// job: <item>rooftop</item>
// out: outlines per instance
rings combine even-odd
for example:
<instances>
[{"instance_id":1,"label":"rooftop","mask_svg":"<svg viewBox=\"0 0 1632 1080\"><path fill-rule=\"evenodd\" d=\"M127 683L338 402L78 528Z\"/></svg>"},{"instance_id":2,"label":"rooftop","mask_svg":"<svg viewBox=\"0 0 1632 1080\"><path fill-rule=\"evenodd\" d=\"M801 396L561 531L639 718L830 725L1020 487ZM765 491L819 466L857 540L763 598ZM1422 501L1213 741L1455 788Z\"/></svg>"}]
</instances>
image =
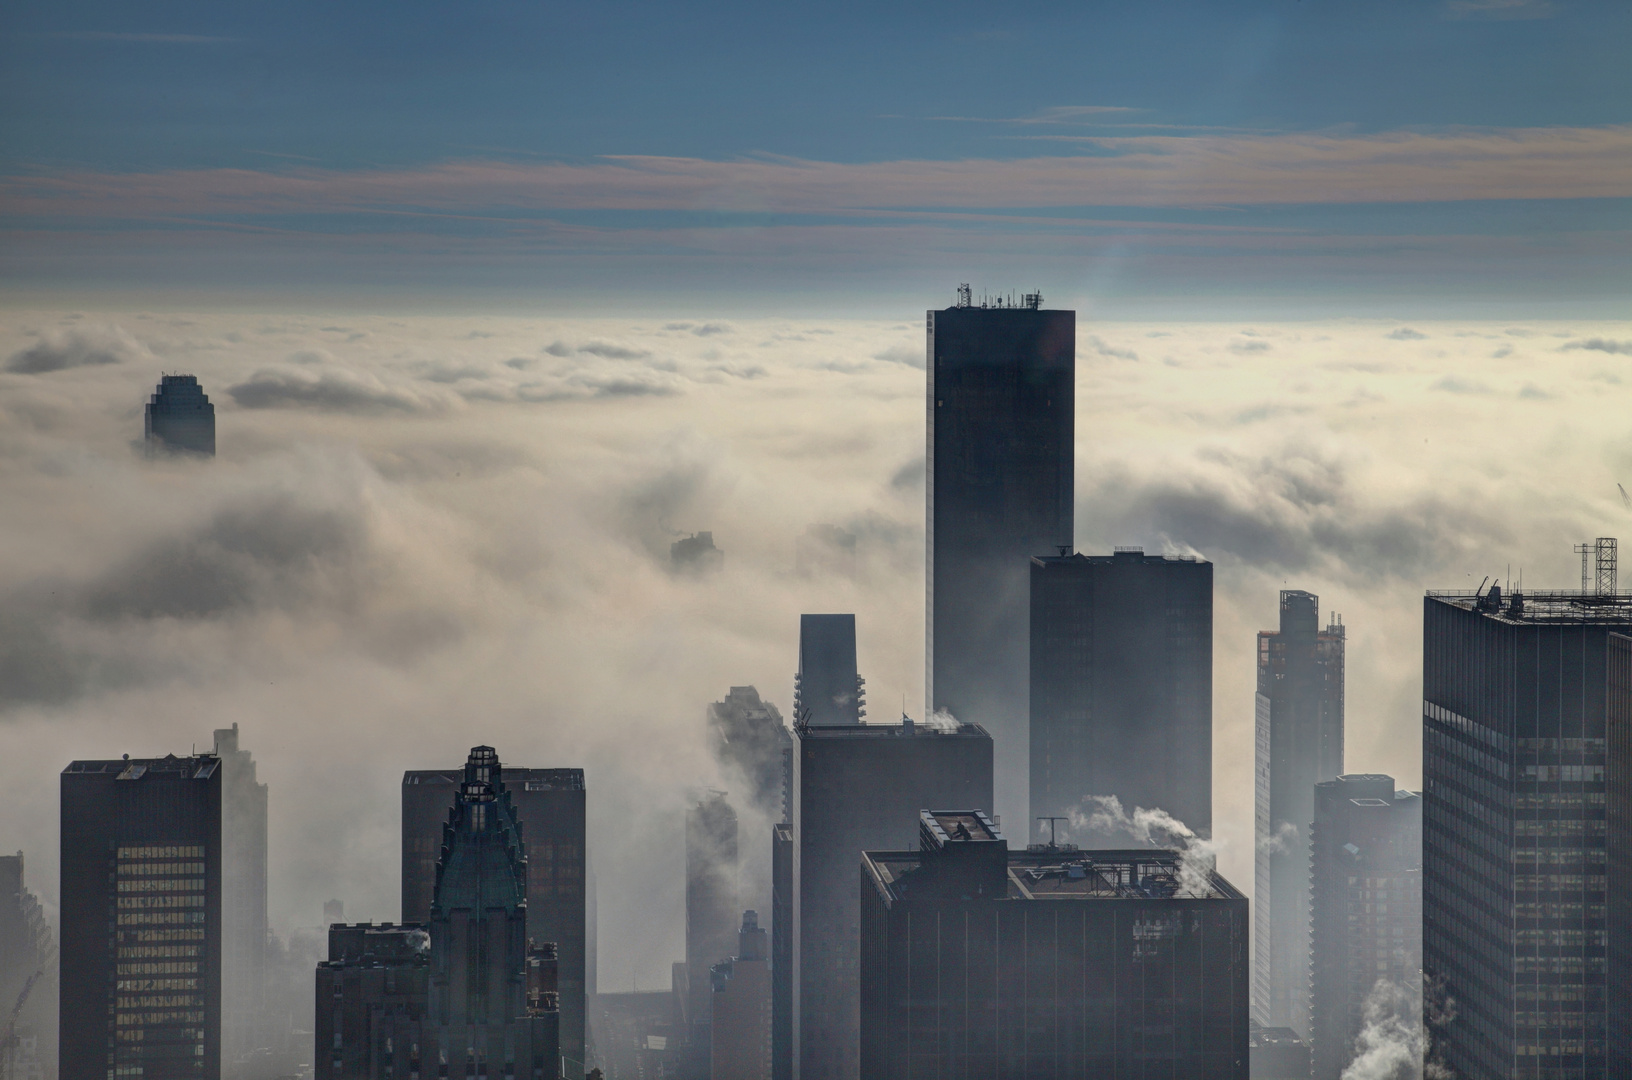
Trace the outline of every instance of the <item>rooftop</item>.
<instances>
[{"instance_id":1,"label":"rooftop","mask_svg":"<svg viewBox=\"0 0 1632 1080\"><path fill-rule=\"evenodd\" d=\"M71 762L63 771L63 775L109 775L118 780L130 781L152 776L179 776L205 780L214 773L219 764L219 758L212 754L199 754L186 757L171 755L161 758L140 759L127 757L114 760L84 760Z\"/></svg>"},{"instance_id":2,"label":"rooftop","mask_svg":"<svg viewBox=\"0 0 1632 1080\"><path fill-rule=\"evenodd\" d=\"M1063 551L1057 555L1035 555L1031 561L1040 565L1077 564L1114 564L1131 563L1150 564L1173 563L1205 563L1209 561L1196 555L1162 554L1146 554L1141 547L1118 547L1110 554L1093 555Z\"/></svg>"},{"instance_id":3,"label":"rooftop","mask_svg":"<svg viewBox=\"0 0 1632 1080\"><path fill-rule=\"evenodd\" d=\"M802 739L870 739L937 736L989 738L989 734L980 725L960 722L925 724L904 717L900 724L849 723L834 725L795 724L795 729Z\"/></svg>"},{"instance_id":4,"label":"rooftop","mask_svg":"<svg viewBox=\"0 0 1632 1080\"><path fill-rule=\"evenodd\" d=\"M1428 598L1511 625L1554 624L1558 623L1612 626L1632 628L1632 593L1571 590L1538 592L1516 591L1504 595L1500 586L1492 586L1487 590L1472 593L1464 591L1428 591Z\"/></svg>"},{"instance_id":5,"label":"rooftop","mask_svg":"<svg viewBox=\"0 0 1632 1080\"><path fill-rule=\"evenodd\" d=\"M503 765L501 777L506 786L515 790L581 790L585 787L584 770L579 768L532 769ZM440 785L455 786L464 780L464 768L404 771L403 785Z\"/></svg>"},{"instance_id":6,"label":"rooftop","mask_svg":"<svg viewBox=\"0 0 1632 1080\"><path fill-rule=\"evenodd\" d=\"M1008 900L1151 900L1155 899L1222 900L1245 899L1242 893L1215 872L1207 872L1205 890L1199 895L1180 887L1181 852L1159 849L1105 850L1083 851L1046 848L1042 850L1008 851ZM901 897L895 885L923 863L922 852L865 852L865 856L877 884L893 902Z\"/></svg>"}]
</instances>

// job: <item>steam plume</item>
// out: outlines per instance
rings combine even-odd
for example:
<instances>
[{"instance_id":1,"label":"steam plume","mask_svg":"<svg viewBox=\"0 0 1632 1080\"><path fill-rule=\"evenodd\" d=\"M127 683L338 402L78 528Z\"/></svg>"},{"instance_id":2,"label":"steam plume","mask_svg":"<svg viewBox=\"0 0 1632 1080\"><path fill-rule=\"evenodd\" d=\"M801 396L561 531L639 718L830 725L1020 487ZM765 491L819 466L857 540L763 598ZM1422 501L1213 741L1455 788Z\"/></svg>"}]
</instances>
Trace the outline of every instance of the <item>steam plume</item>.
<instances>
[{"instance_id":1,"label":"steam plume","mask_svg":"<svg viewBox=\"0 0 1632 1080\"><path fill-rule=\"evenodd\" d=\"M1072 828L1092 833L1111 834L1122 832L1132 835L1138 842L1175 849L1180 852L1179 879L1181 890L1199 896L1207 894L1210 887L1210 878L1216 867L1216 846L1212 841L1199 836L1184 823L1162 809L1136 807L1131 816L1125 811L1118 796L1087 796L1069 815Z\"/></svg>"}]
</instances>

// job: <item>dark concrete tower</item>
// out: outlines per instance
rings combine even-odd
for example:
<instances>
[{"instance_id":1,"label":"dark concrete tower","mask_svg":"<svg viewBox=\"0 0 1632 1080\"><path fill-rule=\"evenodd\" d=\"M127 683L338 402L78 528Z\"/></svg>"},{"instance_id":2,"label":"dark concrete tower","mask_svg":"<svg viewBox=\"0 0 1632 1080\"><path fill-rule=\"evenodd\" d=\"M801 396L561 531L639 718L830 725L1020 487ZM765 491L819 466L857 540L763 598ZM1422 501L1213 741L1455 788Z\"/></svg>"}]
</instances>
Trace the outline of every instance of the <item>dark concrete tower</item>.
<instances>
[{"instance_id":1,"label":"dark concrete tower","mask_svg":"<svg viewBox=\"0 0 1632 1080\"><path fill-rule=\"evenodd\" d=\"M947 709L959 720L984 725L995 741L997 786L1007 803L996 808L1017 817L1028 809L1028 604L1030 557L1055 553L1072 545L1075 312L1040 310L1041 296L1029 296L1018 306L972 306L965 287L957 307L928 312L926 680L926 712Z\"/></svg>"},{"instance_id":2,"label":"dark concrete tower","mask_svg":"<svg viewBox=\"0 0 1632 1080\"><path fill-rule=\"evenodd\" d=\"M1165 809L1203 837L1212 834L1212 564L1192 556L1145 555L1139 549L1120 549L1112 555L1035 557L1031 561L1030 649L1031 693L1031 819L1068 817L1087 796L1116 796L1130 813L1136 806Z\"/></svg>"},{"instance_id":3,"label":"dark concrete tower","mask_svg":"<svg viewBox=\"0 0 1632 1080\"><path fill-rule=\"evenodd\" d=\"M1315 784L1337 777L1343 770L1344 690L1344 628L1336 618L1323 632L1318 625L1319 597L1307 592L1284 589L1280 595L1280 629L1258 633L1255 789L1256 798L1255 937L1254 1008L1257 1020L1266 1027L1289 1027L1302 1036L1308 1035L1309 949L1309 889L1308 834L1313 817Z\"/></svg>"},{"instance_id":4,"label":"dark concrete tower","mask_svg":"<svg viewBox=\"0 0 1632 1080\"><path fill-rule=\"evenodd\" d=\"M61 914L59 1064L61 1080L104 1080L131 1076L149 1080L217 1080L221 1073L222 769L216 756L73 762L61 775Z\"/></svg>"},{"instance_id":5,"label":"dark concrete tower","mask_svg":"<svg viewBox=\"0 0 1632 1080\"><path fill-rule=\"evenodd\" d=\"M854 614L801 614L799 666L795 686L795 717L799 722L815 725L858 723L865 714L863 680L857 673L855 620Z\"/></svg>"},{"instance_id":6,"label":"dark concrete tower","mask_svg":"<svg viewBox=\"0 0 1632 1080\"><path fill-rule=\"evenodd\" d=\"M792 860L794 879L793 1032L794 1074L802 1080L847 1080L858 1075L860 1026L859 982L860 916L857 872L864 850L909 848L917 839L920 809L935 806L985 807L992 795L992 738L980 727L968 724L933 728L904 719L901 725L852 724L796 727L795 782Z\"/></svg>"},{"instance_id":7,"label":"dark concrete tower","mask_svg":"<svg viewBox=\"0 0 1632 1080\"><path fill-rule=\"evenodd\" d=\"M214 407L202 390L197 378L191 375L164 375L145 409L144 435L150 452L184 452L214 456L216 448Z\"/></svg>"},{"instance_id":8,"label":"dark concrete tower","mask_svg":"<svg viewBox=\"0 0 1632 1080\"><path fill-rule=\"evenodd\" d=\"M1310 841L1311 879L1311 1035L1314 1080L1338 1080L1355 1057L1355 1040L1367 1021L1366 1008L1395 1010L1394 1019L1410 1030L1420 1024L1421 920L1421 796L1395 789L1393 777L1379 774L1349 774L1317 785Z\"/></svg>"},{"instance_id":9,"label":"dark concrete tower","mask_svg":"<svg viewBox=\"0 0 1632 1080\"><path fill-rule=\"evenodd\" d=\"M444 829L430 919L429 1028L435 1031L445 1075L555 1078L559 1064L557 1017L552 1008L533 1008L528 982L533 958L528 932L528 867L519 819L503 781L501 766L493 747L473 747Z\"/></svg>"},{"instance_id":10,"label":"dark concrete tower","mask_svg":"<svg viewBox=\"0 0 1632 1080\"><path fill-rule=\"evenodd\" d=\"M230 1078L235 1073L234 1064L258 1048L272 1045L271 1038L284 1033L265 1030L265 951L268 931L267 908L267 851L268 787L257 780L255 763L249 751L239 748L237 723L230 728L214 730L214 747L222 767L223 905L222 952L222 1033L224 1070Z\"/></svg>"},{"instance_id":11,"label":"dark concrete tower","mask_svg":"<svg viewBox=\"0 0 1632 1080\"><path fill-rule=\"evenodd\" d=\"M1481 594L1430 594L1425 598L1423 678L1423 970L1429 986L1455 1003L1454 1019L1433 1032L1435 1051L1455 1076L1539 1080L1632 1077L1632 738L1632 594L1574 592L1513 594L1505 599L1495 587Z\"/></svg>"},{"instance_id":12,"label":"dark concrete tower","mask_svg":"<svg viewBox=\"0 0 1632 1080\"><path fill-rule=\"evenodd\" d=\"M771 951L772 1001L772 1080L792 1080L793 938L793 831L791 823L783 822L772 826L773 870Z\"/></svg>"},{"instance_id":13,"label":"dark concrete tower","mask_svg":"<svg viewBox=\"0 0 1632 1080\"><path fill-rule=\"evenodd\" d=\"M722 792L711 792L690 809L686 818L686 1017L692 1051L703 1062L708 1061L711 1017L711 994L710 969L735 953L740 913L738 831L738 816Z\"/></svg>"}]
</instances>

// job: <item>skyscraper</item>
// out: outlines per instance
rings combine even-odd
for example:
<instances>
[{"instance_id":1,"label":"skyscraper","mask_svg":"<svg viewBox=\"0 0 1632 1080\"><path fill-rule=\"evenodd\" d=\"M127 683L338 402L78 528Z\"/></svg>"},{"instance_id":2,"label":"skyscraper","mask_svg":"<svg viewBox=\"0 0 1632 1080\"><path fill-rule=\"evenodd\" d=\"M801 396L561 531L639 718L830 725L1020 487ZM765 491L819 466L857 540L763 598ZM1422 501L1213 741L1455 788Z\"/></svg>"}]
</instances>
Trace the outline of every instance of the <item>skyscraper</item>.
<instances>
[{"instance_id":1,"label":"skyscraper","mask_svg":"<svg viewBox=\"0 0 1632 1080\"><path fill-rule=\"evenodd\" d=\"M0 1034L0 1069L8 1080L44 1080L47 1068L53 1064L56 1044L56 950L52 930L37 898L26 885L24 852L19 851L13 856L0 856L0 1022L12 1026L10 1046Z\"/></svg>"},{"instance_id":2,"label":"skyscraper","mask_svg":"<svg viewBox=\"0 0 1632 1080\"><path fill-rule=\"evenodd\" d=\"M585 776L582 769L536 769L505 766L504 781L520 824L527 860L529 934L538 941L554 942L558 948L560 1031L565 1076L571 1080L583 1076L588 945ZM444 823L463 777L463 769L406 771L402 789L402 922L428 924Z\"/></svg>"},{"instance_id":3,"label":"skyscraper","mask_svg":"<svg viewBox=\"0 0 1632 1080\"><path fill-rule=\"evenodd\" d=\"M1338 1080L1355 1057L1355 1040L1367 1022L1366 1007L1410 1011L1394 1019L1413 1028L1420 1022L1422 896L1421 845L1422 798L1414 792L1396 791L1393 778L1383 774L1350 774L1317 784L1310 842L1311 876L1311 1015L1312 1075L1315 1080Z\"/></svg>"},{"instance_id":4,"label":"skyscraper","mask_svg":"<svg viewBox=\"0 0 1632 1080\"><path fill-rule=\"evenodd\" d=\"M992 739L981 727L969 724L929 727L904 719L900 726L853 724L797 727L793 835L794 910L793 1007L795 1073L803 1080L855 1077L859 1066L859 901L857 869L863 851L906 848L916 841L919 809L926 806L989 806L992 794Z\"/></svg>"},{"instance_id":5,"label":"skyscraper","mask_svg":"<svg viewBox=\"0 0 1632 1080\"><path fill-rule=\"evenodd\" d=\"M771 1013L772 1009L766 933L759 925L756 911L744 911L735 955L711 968L711 999L712 1021L710 1080L771 1080Z\"/></svg>"},{"instance_id":6,"label":"skyscraper","mask_svg":"<svg viewBox=\"0 0 1632 1080\"><path fill-rule=\"evenodd\" d=\"M1035 556L1031 561L1030 641L1031 819L1068 817L1086 796L1117 796L1125 807L1162 808L1202 835L1210 836L1212 804L1212 564L1192 556L1150 555L1129 547L1108 555Z\"/></svg>"},{"instance_id":7,"label":"skyscraper","mask_svg":"<svg viewBox=\"0 0 1632 1080\"><path fill-rule=\"evenodd\" d=\"M191 375L164 375L145 408L144 435L149 452L184 452L213 456L216 452L214 407L202 390L197 378Z\"/></svg>"},{"instance_id":8,"label":"skyscraper","mask_svg":"<svg viewBox=\"0 0 1632 1080\"><path fill-rule=\"evenodd\" d=\"M772 1008L772 1080L791 1080L793 1051L793 910L793 832L791 823L784 822L772 826L773 874L771 948Z\"/></svg>"},{"instance_id":9,"label":"skyscraper","mask_svg":"<svg viewBox=\"0 0 1632 1080\"><path fill-rule=\"evenodd\" d=\"M173 757L72 762L61 775L61 917L59 1063L61 1080L140 1077L144 1080L217 1080L221 1070L222 823L222 769L215 756Z\"/></svg>"},{"instance_id":10,"label":"skyscraper","mask_svg":"<svg viewBox=\"0 0 1632 1080\"><path fill-rule=\"evenodd\" d=\"M995 739L997 785L1013 808L997 808L1017 816L1027 810L1028 760L1028 610L1030 557L1072 546L1075 312L1041 310L1041 296L1027 296L1020 306L974 306L965 287L955 308L928 312L927 482L926 711L948 710L959 720L984 725Z\"/></svg>"},{"instance_id":11,"label":"skyscraper","mask_svg":"<svg viewBox=\"0 0 1632 1080\"><path fill-rule=\"evenodd\" d=\"M1610 592L1503 593L1496 587L1478 594L1428 594L1424 614L1423 968L1430 990L1455 1003L1455 1018L1434 1032L1436 1051L1458 1076L1540 1079L1632 1076L1632 910L1628 907L1632 822L1627 793L1632 780L1632 596Z\"/></svg>"},{"instance_id":12,"label":"skyscraper","mask_svg":"<svg viewBox=\"0 0 1632 1080\"><path fill-rule=\"evenodd\" d=\"M553 965L555 950L534 943L528 924L528 865L519 821L493 747L473 747L444 830L429 924L430 950L427 1027L435 1033L442 1071L449 1075L522 1077L531 1080L555 1080L560 1065L559 1022L552 986L546 999L533 992L546 958Z\"/></svg>"},{"instance_id":13,"label":"skyscraper","mask_svg":"<svg viewBox=\"0 0 1632 1080\"><path fill-rule=\"evenodd\" d=\"M724 699L708 706L708 722L712 750L717 761L740 774L753 807L773 820L786 820L788 792L790 788L791 736L777 707L761 698L756 688L751 686L732 686Z\"/></svg>"},{"instance_id":14,"label":"skyscraper","mask_svg":"<svg viewBox=\"0 0 1632 1080\"><path fill-rule=\"evenodd\" d=\"M1254 1011L1259 1022L1267 1027L1290 1027L1301 1036L1308 1036L1309 943L1308 899L1309 891L1308 831L1313 818L1314 785L1343 773L1345 631L1336 617L1323 632L1318 625L1318 596L1294 589L1280 592L1280 629L1258 633L1257 663L1255 792L1256 796L1255 936Z\"/></svg>"},{"instance_id":15,"label":"skyscraper","mask_svg":"<svg viewBox=\"0 0 1632 1080\"><path fill-rule=\"evenodd\" d=\"M436 1076L440 1066L434 1031L427 1026L430 961L430 937L421 925L332 924L328 931L328 960L319 963L316 973L315 1046L314 1071L316 1080L385 1080L389 1077Z\"/></svg>"},{"instance_id":16,"label":"skyscraper","mask_svg":"<svg viewBox=\"0 0 1632 1080\"><path fill-rule=\"evenodd\" d=\"M249 751L240 749L237 723L230 728L214 730L214 750L222 765L222 1038L223 1070L230 1079L237 1073L236 1065L258 1048L266 1047L285 1033L265 1031L265 953L269 928L267 918L267 840L268 786L257 781L255 761Z\"/></svg>"},{"instance_id":17,"label":"skyscraper","mask_svg":"<svg viewBox=\"0 0 1632 1080\"><path fill-rule=\"evenodd\" d=\"M801 614L799 668L795 678L795 716L799 722L817 725L859 723L865 714L863 680L857 673L855 618L853 614Z\"/></svg>"},{"instance_id":18,"label":"skyscraper","mask_svg":"<svg viewBox=\"0 0 1632 1080\"><path fill-rule=\"evenodd\" d=\"M734 954L740 914L738 831L737 815L722 792L711 792L689 810L686 819L686 960L687 982L685 1008L690 1040L702 1064L707 1062L712 1010L710 968Z\"/></svg>"},{"instance_id":19,"label":"skyscraper","mask_svg":"<svg viewBox=\"0 0 1632 1080\"><path fill-rule=\"evenodd\" d=\"M1011 853L989 818L977 811L923 811L919 850L867 852L861 864L861 1076L889 1080L917 1077L1168 1077L1189 1080L1246 1080L1248 1073L1248 900L1214 871L1186 865L1180 852L1149 849L1081 852L1042 844Z\"/></svg>"}]
</instances>

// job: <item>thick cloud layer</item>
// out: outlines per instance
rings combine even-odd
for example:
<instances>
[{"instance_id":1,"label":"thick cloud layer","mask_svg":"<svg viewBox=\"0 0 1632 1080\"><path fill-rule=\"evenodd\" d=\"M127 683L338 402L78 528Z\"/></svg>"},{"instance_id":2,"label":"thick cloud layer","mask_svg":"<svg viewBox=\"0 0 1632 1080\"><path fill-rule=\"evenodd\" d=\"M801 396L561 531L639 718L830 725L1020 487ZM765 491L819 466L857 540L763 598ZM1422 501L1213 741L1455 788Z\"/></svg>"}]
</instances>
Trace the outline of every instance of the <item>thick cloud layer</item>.
<instances>
[{"instance_id":1,"label":"thick cloud layer","mask_svg":"<svg viewBox=\"0 0 1632 1080\"><path fill-rule=\"evenodd\" d=\"M923 374L918 314L894 323L288 317L154 314L76 319L38 312L0 319L0 356L65 355L82 322L105 324L122 362L62 364L0 374L0 725L0 850L26 849L34 888L55 902L56 772L72 758L185 752L236 720L272 791L272 914L280 930L316 924L323 899L343 898L349 918L396 918L398 780L403 769L455 764L478 741L519 765L586 767L600 908L602 986L662 985L683 949L682 813L696 791L734 786L709 752L706 706L747 683L788 713L800 611L854 611L873 714L922 713ZM1533 587L1576 581L1574 541L1632 532L1616 483L1632 483L1631 361L1596 344L1632 339L1627 325L1334 324L1281 326L1092 324L1083 318L1079 351L1077 536L1083 551L1127 544L1203 554L1217 563L1214 839L1221 873L1250 890L1253 633L1274 625L1279 588L1310 588L1349 625L1348 766L1419 784L1420 592L1520 572ZM142 404L162 370L194 372L217 405L219 458L147 461L136 452ZM795 543L811 523L839 524L857 537L856 562L795 574ZM722 573L698 578L670 573L669 544L706 528L726 554ZM998 813L1023 823L1023 790L1000 780ZM763 840L764 822L744 817L744 850Z\"/></svg>"}]
</instances>

